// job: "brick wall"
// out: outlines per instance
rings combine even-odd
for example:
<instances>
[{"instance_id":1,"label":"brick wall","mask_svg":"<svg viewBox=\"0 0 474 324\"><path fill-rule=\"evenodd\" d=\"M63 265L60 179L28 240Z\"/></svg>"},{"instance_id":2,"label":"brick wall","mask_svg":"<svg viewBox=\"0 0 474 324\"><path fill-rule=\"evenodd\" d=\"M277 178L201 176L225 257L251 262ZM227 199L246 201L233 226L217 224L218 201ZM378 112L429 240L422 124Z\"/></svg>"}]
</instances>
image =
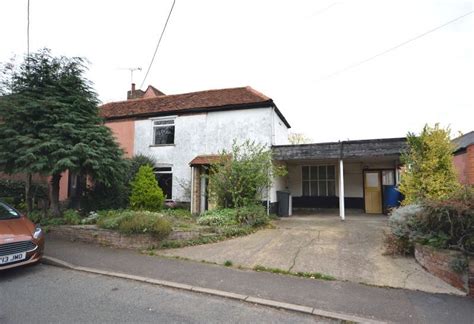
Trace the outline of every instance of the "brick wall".
<instances>
[{"instance_id":1,"label":"brick wall","mask_svg":"<svg viewBox=\"0 0 474 324\"><path fill-rule=\"evenodd\" d=\"M471 185L474 185L474 145L469 145L466 150L467 152L467 156L465 169L466 173L467 183Z\"/></svg>"},{"instance_id":2,"label":"brick wall","mask_svg":"<svg viewBox=\"0 0 474 324\"><path fill-rule=\"evenodd\" d=\"M468 277L467 273L456 273L451 267L453 260L460 258L466 258L461 252L449 250L440 250L427 246L416 244L415 249L415 258L418 263L424 267L427 271L453 286L464 291L468 291Z\"/></svg>"},{"instance_id":3,"label":"brick wall","mask_svg":"<svg viewBox=\"0 0 474 324\"><path fill-rule=\"evenodd\" d=\"M62 225L60 226L51 227L50 231L47 236L55 237L75 241L79 241L89 243L93 243L121 248L138 249L146 249L160 246L159 245L160 241L150 235L144 234L125 235L115 231L98 228L94 225L77 225L73 226L69 225ZM173 231L167 239L170 240L185 240L197 238L199 236L199 232L186 231Z\"/></svg>"}]
</instances>

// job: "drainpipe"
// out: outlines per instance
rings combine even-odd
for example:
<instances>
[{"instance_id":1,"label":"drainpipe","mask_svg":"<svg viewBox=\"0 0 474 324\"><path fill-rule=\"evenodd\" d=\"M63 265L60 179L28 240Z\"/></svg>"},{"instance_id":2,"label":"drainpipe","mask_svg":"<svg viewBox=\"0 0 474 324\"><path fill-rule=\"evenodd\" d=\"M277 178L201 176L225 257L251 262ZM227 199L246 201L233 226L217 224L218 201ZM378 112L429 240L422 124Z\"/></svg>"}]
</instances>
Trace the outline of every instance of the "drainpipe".
<instances>
[{"instance_id":1,"label":"drainpipe","mask_svg":"<svg viewBox=\"0 0 474 324\"><path fill-rule=\"evenodd\" d=\"M191 166L191 183L190 187L191 193L190 192L191 197L190 208L191 214L193 214L194 202L194 168L195 167Z\"/></svg>"},{"instance_id":2,"label":"drainpipe","mask_svg":"<svg viewBox=\"0 0 474 324\"><path fill-rule=\"evenodd\" d=\"M345 221L345 214L344 193L344 180L343 159L343 142L340 142L340 149L339 170L339 209L341 221Z\"/></svg>"}]
</instances>

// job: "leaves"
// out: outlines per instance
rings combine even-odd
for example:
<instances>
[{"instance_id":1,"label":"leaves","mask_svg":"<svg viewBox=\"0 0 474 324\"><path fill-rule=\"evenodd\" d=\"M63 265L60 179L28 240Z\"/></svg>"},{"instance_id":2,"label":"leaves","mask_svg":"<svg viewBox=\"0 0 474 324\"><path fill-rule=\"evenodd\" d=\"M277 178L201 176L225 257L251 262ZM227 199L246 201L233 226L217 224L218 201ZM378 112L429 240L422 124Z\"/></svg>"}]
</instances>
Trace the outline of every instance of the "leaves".
<instances>
[{"instance_id":1,"label":"leaves","mask_svg":"<svg viewBox=\"0 0 474 324\"><path fill-rule=\"evenodd\" d=\"M272 152L266 146L250 141L246 141L239 145L235 140L231 152L222 151L219 162L212 165L209 176L209 193L211 198L216 202L219 207L239 207L253 205L261 201L267 190L271 185L272 180L274 176L281 176L286 174L286 169L281 166L274 165L272 161Z\"/></svg>"},{"instance_id":2,"label":"leaves","mask_svg":"<svg viewBox=\"0 0 474 324\"><path fill-rule=\"evenodd\" d=\"M433 128L426 125L419 136L409 132L407 138L409 150L401 157L406 166L406 169L401 178L400 191L405 195L404 204L409 204L418 202L425 199L445 199L459 188L459 185L453 163L452 157L453 147L449 137L450 129L441 129L437 123Z\"/></svg>"}]
</instances>

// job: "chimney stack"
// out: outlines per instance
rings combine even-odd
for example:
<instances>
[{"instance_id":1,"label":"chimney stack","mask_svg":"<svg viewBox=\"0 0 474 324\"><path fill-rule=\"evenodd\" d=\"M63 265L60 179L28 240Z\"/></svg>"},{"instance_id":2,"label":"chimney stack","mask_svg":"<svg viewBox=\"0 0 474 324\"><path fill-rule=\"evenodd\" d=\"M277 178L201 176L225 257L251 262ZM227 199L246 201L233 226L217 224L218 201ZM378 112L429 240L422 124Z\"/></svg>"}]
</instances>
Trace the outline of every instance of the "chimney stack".
<instances>
[{"instance_id":1,"label":"chimney stack","mask_svg":"<svg viewBox=\"0 0 474 324\"><path fill-rule=\"evenodd\" d=\"M135 83L132 83L131 85L131 89L132 93L135 92L135 87L136 87Z\"/></svg>"}]
</instances>

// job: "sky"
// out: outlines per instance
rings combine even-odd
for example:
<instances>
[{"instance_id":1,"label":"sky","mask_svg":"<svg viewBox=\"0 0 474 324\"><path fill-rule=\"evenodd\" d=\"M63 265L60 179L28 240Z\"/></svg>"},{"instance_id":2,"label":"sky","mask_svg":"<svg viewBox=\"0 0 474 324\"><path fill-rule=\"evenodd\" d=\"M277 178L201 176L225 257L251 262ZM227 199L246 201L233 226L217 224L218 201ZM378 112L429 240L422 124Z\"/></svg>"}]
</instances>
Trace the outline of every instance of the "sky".
<instances>
[{"instance_id":1,"label":"sky","mask_svg":"<svg viewBox=\"0 0 474 324\"><path fill-rule=\"evenodd\" d=\"M302 133L316 142L378 138L401 137L410 132L419 132L426 123L450 127L453 136L474 130L474 14L470 14L435 31L419 36L473 10L474 1L456 0L437 1L333 0L294 1L238 0L177 0L155 60L144 87L150 84L167 94L173 94L220 88L250 86L272 98L291 125L293 132ZM131 83L129 68L142 67L134 75L134 82L141 85L173 0L136 0L132 1L106 0L30 0L30 51L48 47L56 55L86 57L90 63L87 76L94 84L102 103L125 99ZM0 0L0 62L5 62L15 55L24 55L26 51L27 0ZM359 63L415 38L416 39L363 63Z\"/></svg>"}]
</instances>

